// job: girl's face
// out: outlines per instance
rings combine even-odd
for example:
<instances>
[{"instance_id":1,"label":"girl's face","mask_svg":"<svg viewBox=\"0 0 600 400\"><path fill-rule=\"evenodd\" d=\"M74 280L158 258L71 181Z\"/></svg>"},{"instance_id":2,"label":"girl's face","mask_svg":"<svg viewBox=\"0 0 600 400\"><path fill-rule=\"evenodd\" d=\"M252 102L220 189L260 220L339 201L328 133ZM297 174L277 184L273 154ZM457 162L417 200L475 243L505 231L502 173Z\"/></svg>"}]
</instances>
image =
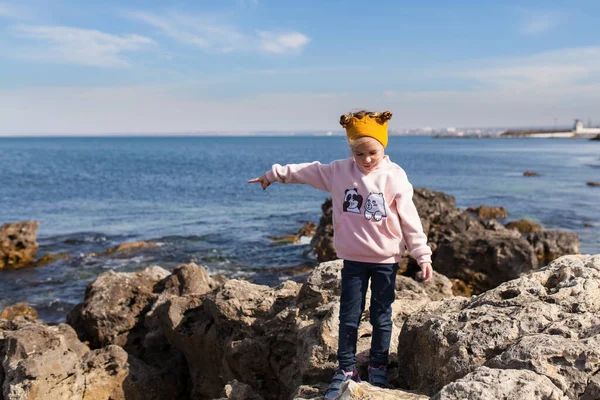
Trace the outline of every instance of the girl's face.
<instances>
[{"instance_id":1,"label":"girl's face","mask_svg":"<svg viewBox=\"0 0 600 400\"><path fill-rule=\"evenodd\" d=\"M377 140L370 137L366 137L359 139L358 143L351 146L354 159L359 166L367 173L375 169L384 156L384 146Z\"/></svg>"}]
</instances>

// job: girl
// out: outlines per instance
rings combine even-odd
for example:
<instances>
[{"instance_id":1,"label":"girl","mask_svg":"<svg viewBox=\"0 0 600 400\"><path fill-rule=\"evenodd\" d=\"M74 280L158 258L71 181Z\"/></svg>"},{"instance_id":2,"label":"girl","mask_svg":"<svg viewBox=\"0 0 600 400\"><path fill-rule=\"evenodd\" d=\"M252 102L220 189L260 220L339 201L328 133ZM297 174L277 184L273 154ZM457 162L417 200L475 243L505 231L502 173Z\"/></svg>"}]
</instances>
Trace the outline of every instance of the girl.
<instances>
[{"instance_id":1,"label":"girl","mask_svg":"<svg viewBox=\"0 0 600 400\"><path fill-rule=\"evenodd\" d=\"M432 277L431 252L415 206L412 200L413 190L403 169L383 154L388 141L388 121L393 115L388 111L380 113L362 111L340 116L340 124L345 128L353 157L323 165L318 162L282 166L276 163L264 176L250 180L249 183L259 183L264 191L272 182L289 183L303 183L331 193L333 205L334 245L338 256L344 260L341 285L339 339L337 355L339 366L326 393L325 399L335 399L339 394L342 384L350 379L360 382L355 361L358 328L365 305L366 292L371 279L371 292L370 321L373 327L369 366L369 383L381 387L388 387L387 366L389 348L392 330L391 305L395 298L395 278L405 246L421 267L421 277L425 282Z\"/></svg>"}]
</instances>

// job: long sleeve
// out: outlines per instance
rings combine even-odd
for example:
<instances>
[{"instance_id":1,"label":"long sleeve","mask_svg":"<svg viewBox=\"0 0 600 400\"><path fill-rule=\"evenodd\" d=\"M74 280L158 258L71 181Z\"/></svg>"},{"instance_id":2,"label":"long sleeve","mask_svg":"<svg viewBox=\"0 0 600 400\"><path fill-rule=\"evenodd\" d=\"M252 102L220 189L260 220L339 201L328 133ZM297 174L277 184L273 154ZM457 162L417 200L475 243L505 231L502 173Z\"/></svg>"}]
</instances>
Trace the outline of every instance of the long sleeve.
<instances>
[{"instance_id":1,"label":"long sleeve","mask_svg":"<svg viewBox=\"0 0 600 400\"><path fill-rule=\"evenodd\" d=\"M269 182L278 182L287 184L291 183L302 184L308 184L317 189L329 192L331 191L331 166L328 164L322 164L317 161L311 163L293 164L282 166L278 164L274 164L271 169L265 174Z\"/></svg>"},{"instance_id":2,"label":"long sleeve","mask_svg":"<svg viewBox=\"0 0 600 400\"><path fill-rule=\"evenodd\" d=\"M404 241L411 256L417 261L419 265L425 262L431 262L431 258L432 252L430 248L427 244L427 237L423 230L422 224L415 205L412 199L414 189L404 174L404 178L400 185L400 192L396 197L397 211L400 217L400 222Z\"/></svg>"}]
</instances>

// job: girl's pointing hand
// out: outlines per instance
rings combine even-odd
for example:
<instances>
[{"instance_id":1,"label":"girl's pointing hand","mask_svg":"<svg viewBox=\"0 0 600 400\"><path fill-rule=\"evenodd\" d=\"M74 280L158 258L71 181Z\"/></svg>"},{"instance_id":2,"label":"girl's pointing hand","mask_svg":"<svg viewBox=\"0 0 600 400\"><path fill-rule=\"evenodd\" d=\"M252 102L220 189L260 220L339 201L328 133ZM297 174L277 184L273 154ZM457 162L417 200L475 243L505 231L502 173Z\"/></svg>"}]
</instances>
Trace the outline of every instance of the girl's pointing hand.
<instances>
[{"instance_id":1,"label":"girl's pointing hand","mask_svg":"<svg viewBox=\"0 0 600 400\"><path fill-rule=\"evenodd\" d=\"M260 183L261 186L263 190L266 190L267 187L271 185L271 182L269 182L265 175L261 175L263 176L253 179L249 180L248 183Z\"/></svg>"}]
</instances>

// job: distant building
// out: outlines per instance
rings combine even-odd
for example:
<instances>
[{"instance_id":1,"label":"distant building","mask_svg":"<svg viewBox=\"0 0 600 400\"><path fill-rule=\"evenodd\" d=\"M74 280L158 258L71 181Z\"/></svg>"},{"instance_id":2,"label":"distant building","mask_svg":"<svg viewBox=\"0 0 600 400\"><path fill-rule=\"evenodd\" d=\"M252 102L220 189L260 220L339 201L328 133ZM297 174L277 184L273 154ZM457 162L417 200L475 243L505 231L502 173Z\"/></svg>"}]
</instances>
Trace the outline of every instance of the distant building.
<instances>
[{"instance_id":1,"label":"distant building","mask_svg":"<svg viewBox=\"0 0 600 400\"><path fill-rule=\"evenodd\" d=\"M575 124L574 129L575 129L575 133L579 135L593 135L600 134L600 127L593 128L591 127L585 128L583 125L582 121L579 120L575 120Z\"/></svg>"},{"instance_id":2,"label":"distant building","mask_svg":"<svg viewBox=\"0 0 600 400\"><path fill-rule=\"evenodd\" d=\"M501 137L517 137L540 138L590 138L596 135L600 134L600 127L594 128L589 127L585 128L580 120L576 119L572 129L541 129L519 130L508 130L500 134Z\"/></svg>"}]
</instances>

